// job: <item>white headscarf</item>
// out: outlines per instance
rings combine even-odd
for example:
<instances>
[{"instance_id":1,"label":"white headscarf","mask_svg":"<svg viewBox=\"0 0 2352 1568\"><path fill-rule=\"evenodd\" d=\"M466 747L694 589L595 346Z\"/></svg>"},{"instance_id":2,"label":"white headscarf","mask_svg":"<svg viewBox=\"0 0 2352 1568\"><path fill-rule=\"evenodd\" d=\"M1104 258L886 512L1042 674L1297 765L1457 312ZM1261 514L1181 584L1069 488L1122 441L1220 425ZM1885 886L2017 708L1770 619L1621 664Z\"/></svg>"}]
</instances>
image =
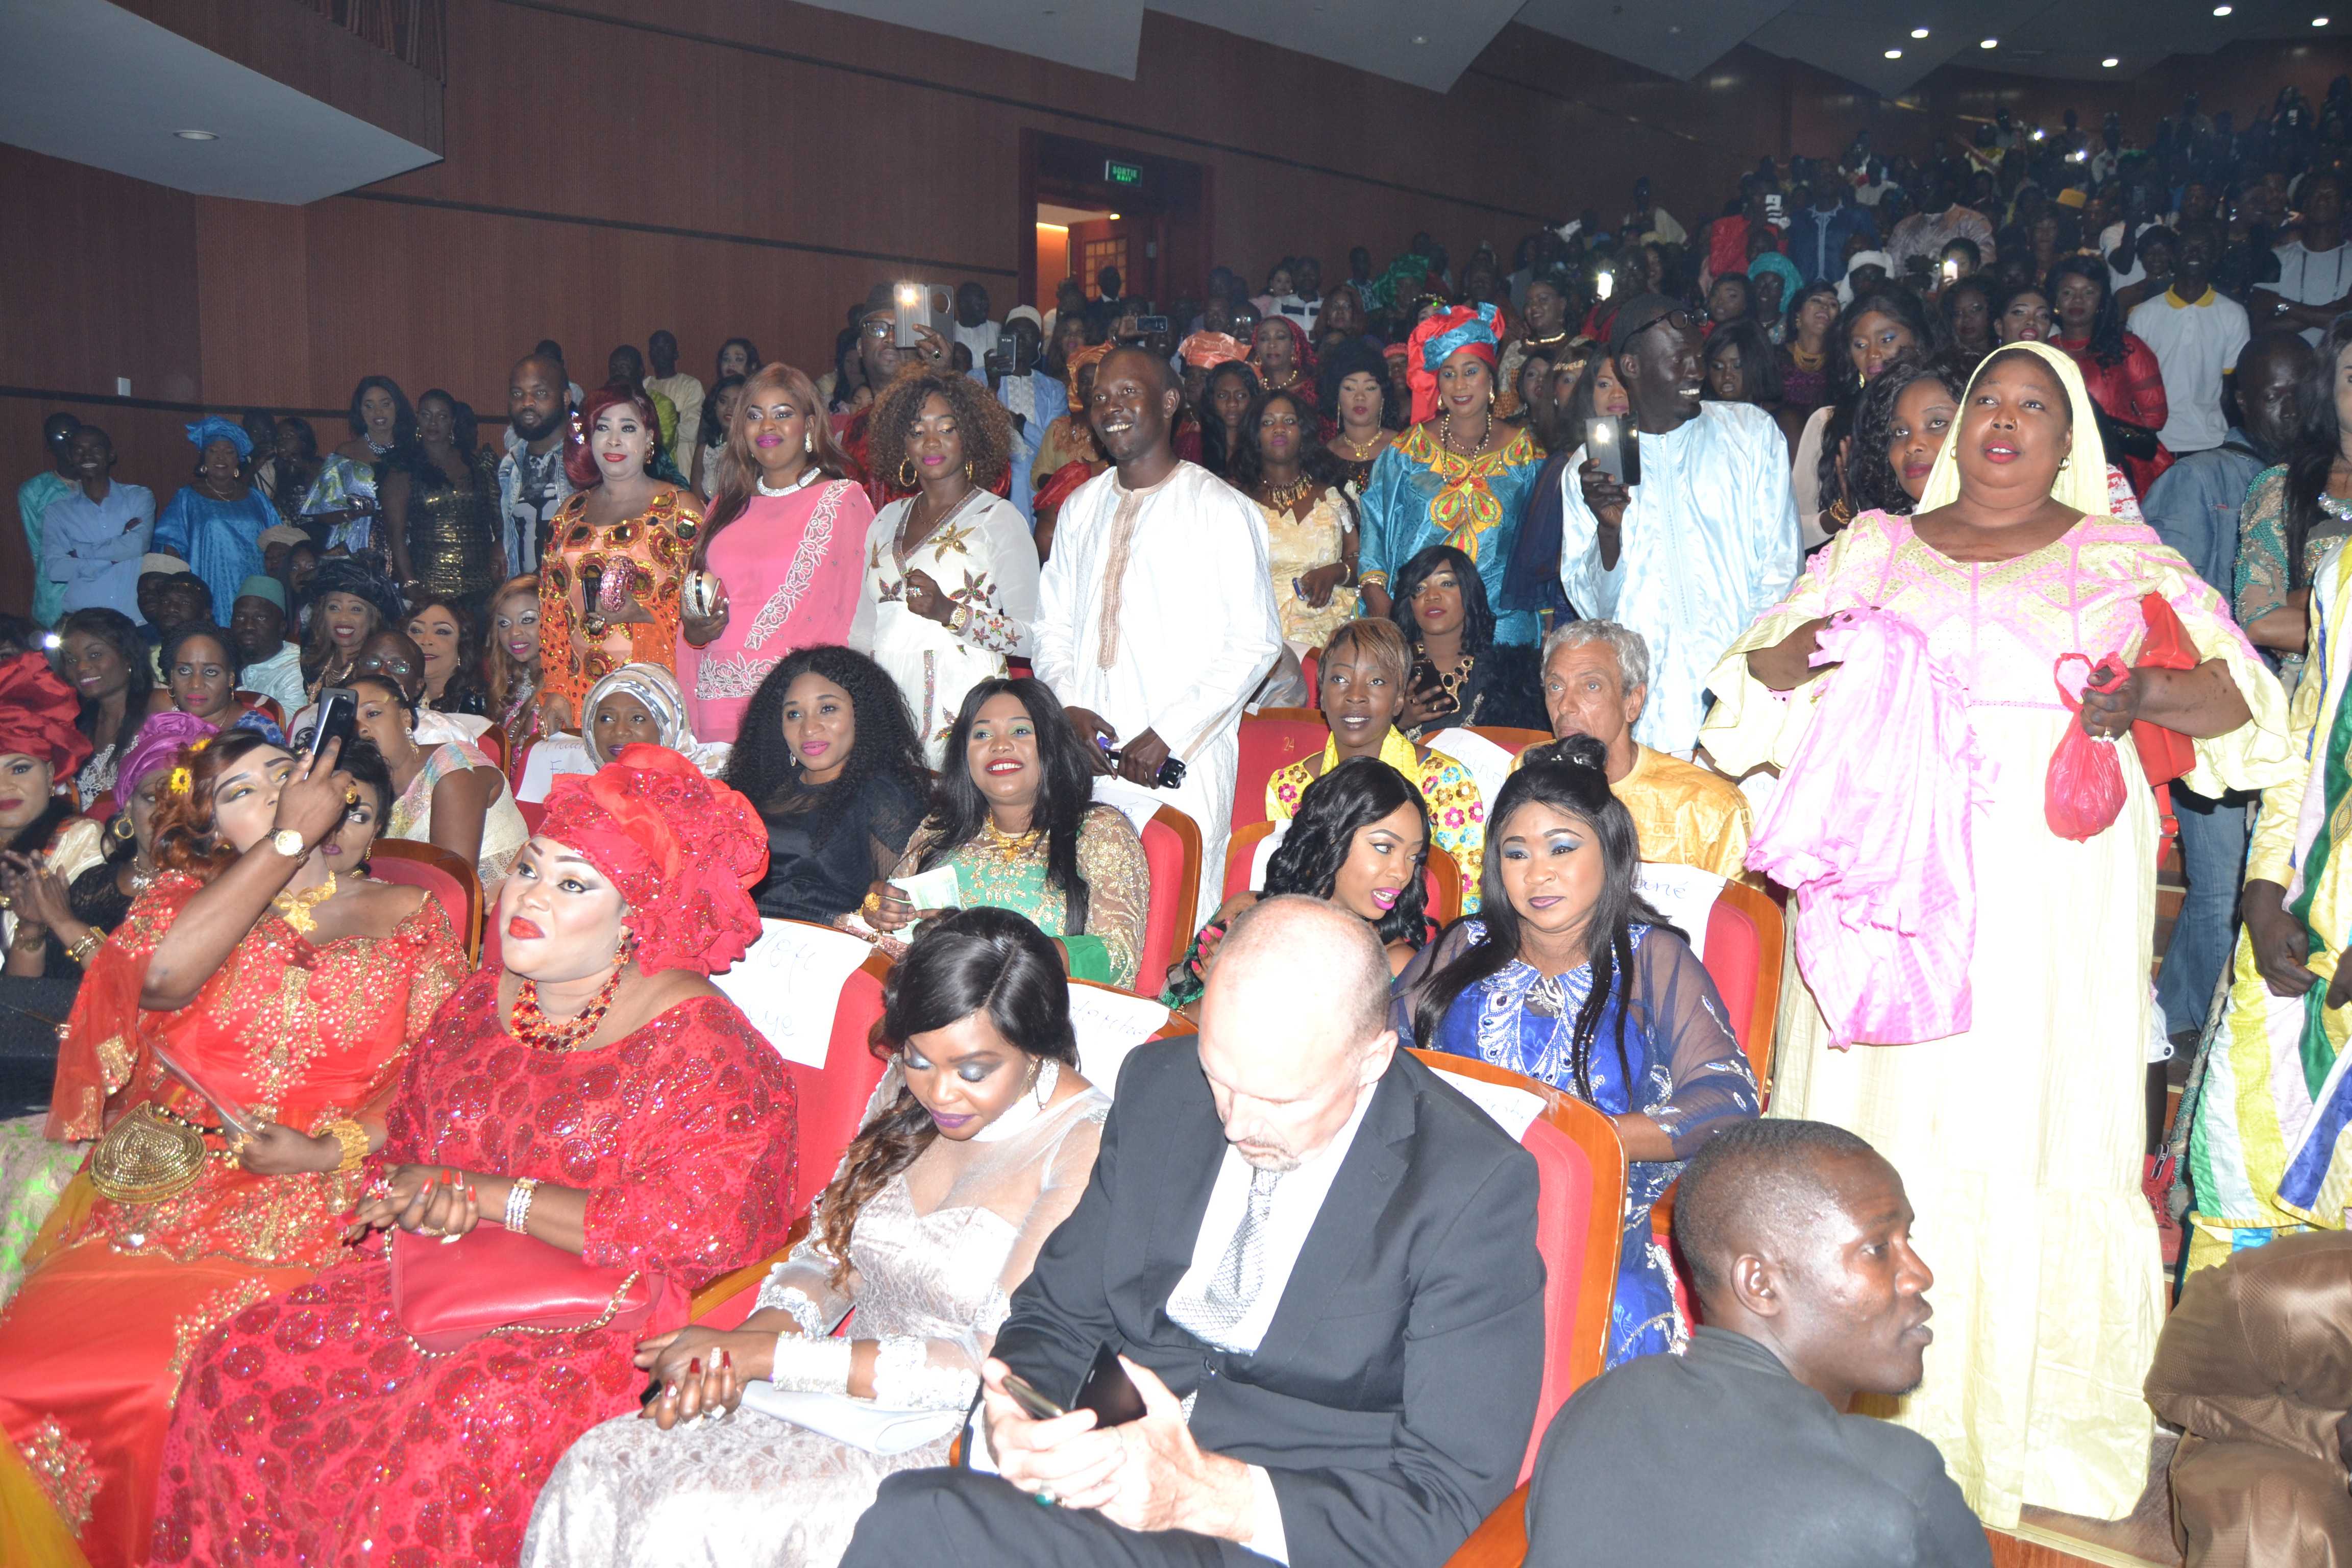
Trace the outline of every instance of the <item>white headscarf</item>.
<instances>
[{"instance_id":1,"label":"white headscarf","mask_svg":"<svg viewBox=\"0 0 2352 1568\"><path fill-rule=\"evenodd\" d=\"M1852 277L1853 268L1867 265L1877 265L1885 272L1890 285L1895 280L1896 269L1890 254L1886 251L1874 249L1858 252L1848 260L1846 272L1841 276L1836 285L1842 307L1853 304L1854 297Z\"/></svg>"},{"instance_id":2,"label":"white headscarf","mask_svg":"<svg viewBox=\"0 0 2352 1568\"><path fill-rule=\"evenodd\" d=\"M659 665L641 662L625 665L591 686L581 707L582 742L598 768L613 761L601 753L594 736L594 715L597 705L606 696L619 691L637 699L658 721L661 732L659 743L693 762L708 776L717 776L723 767L732 748L723 744L703 744L691 732L681 687L670 670Z\"/></svg>"},{"instance_id":3,"label":"white headscarf","mask_svg":"<svg viewBox=\"0 0 2352 1568\"><path fill-rule=\"evenodd\" d=\"M2109 515L2112 510L2107 480L2107 465L2087 389L2074 358L2044 342L2031 342L2003 346L1988 356L1969 377L1969 390L1998 356L2016 349L2030 353L2049 365L2066 394L2072 411L2073 445L2053 481L2051 494L2063 504L2091 516ZM1961 423L1957 419L1936 460L1913 513L1916 515L1956 501L1961 489L1955 454ZM1968 391L1961 397L1962 418L1970 403Z\"/></svg>"}]
</instances>

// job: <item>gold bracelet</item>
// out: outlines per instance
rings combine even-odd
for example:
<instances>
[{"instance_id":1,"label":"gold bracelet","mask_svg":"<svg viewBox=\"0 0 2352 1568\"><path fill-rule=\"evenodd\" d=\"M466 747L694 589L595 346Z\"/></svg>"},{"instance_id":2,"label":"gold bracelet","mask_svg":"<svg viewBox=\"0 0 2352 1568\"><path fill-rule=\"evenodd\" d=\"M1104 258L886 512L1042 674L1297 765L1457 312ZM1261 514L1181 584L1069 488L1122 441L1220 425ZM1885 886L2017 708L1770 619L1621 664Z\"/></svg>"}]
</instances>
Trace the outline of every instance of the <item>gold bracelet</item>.
<instances>
[{"instance_id":1,"label":"gold bracelet","mask_svg":"<svg viewBox=\"0 0 2352 1568\"><path fill-rule=\"evenodd\" d=\"M345 1118L331 1121L323 1131L322 1136L332 1138L341 1146L342 1157L337 1170L338 1173L351 1171L358 1167L370 1152L370 1139L366 1129L355 1120Z\"/></svg>"},{"instance_id":2,"label":"gold bracelet","mask_svg":"<svg viewBox=\"0 0 2352 1568\"><path fill-rule=\"evenodd\" d=\"M89 962L103 945L106 933L93 927L85 937L67 950L68 957L79 966L86 967Z\"/></svg>"}]
</instances>

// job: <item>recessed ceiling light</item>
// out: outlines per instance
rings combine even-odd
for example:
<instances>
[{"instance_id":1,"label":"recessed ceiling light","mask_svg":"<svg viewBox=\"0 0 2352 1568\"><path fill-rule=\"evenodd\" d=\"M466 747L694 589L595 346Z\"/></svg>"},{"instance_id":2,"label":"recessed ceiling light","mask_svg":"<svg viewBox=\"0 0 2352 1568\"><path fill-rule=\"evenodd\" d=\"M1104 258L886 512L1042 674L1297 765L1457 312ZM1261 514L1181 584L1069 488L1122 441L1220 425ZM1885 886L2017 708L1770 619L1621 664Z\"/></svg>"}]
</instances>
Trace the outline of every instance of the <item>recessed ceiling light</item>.
<instances>
[{"instance_id":1,"label":"recessed ceiling light","mask_svg":"<svg viewBox=\"0 0 2352 1568\"><path fill-rule=\"evenodd\" d=\"M1923 39L1930 37L1930 30L1926 27L1917 27L1911 30L1910 36L1916 39Z\"/></svg>"},{"instance_id":2,"label":"recessed ceiling light","mask_svg":"<svg viewBox=\"0 0 2352 1568\"><path fill-rule=\"evenodd\" d=\"M1902 58L1903 51L1898 48L1890 48L1885 51L1885 58L1891 60Z\"/></svg>"},{"instance_id":3,"label":"recessed ceiling light","mask_svg":"<svg viewBox=\"0 0 2352 1568\"><path fill-rule=\"evenodd\" d=\"M1428 41L1427 37L1423 35L1414 35L1412 40L1414 45L1425 45Z\"/></svg>"},{"instance_id":4,"label":"recessed ceiling light","mask_svg":"<svg viewBox=\"0 0 2352 1568\"><path fill-rule=\"evenodd\" d=\"M1979 47L1982 49L1991 49L1998 47L1999 40L1994 37L1988 37L1981 40Z\"/></svg>"},{"instance_id":5,"label":"recessed ceiling light","mask_svg":"<svg viewBox=\"0 0 2352 1568\"><path fill-rule=\"evenodd\" d=\"M1117 212L1112 212L1107 215L1108 221L1120 221L1122 215Z\"/></svg>"},{"instance_id":6,"label":"recessed ceiling light","mask_svg":"<svg viewBox=\"0 0 2352 1568\"><path fill-rule=\"evenodd\" d=\"M2221 5L2213 8L2212 15L2217 17L2223 17L2231 14L2232 8L2230 5Z\"/></svg>"},{"instance_id":7,"label":"recessed ceiling light","mask_svg":"<svg viewBox=\"0 0 2352 1568\"><path fill-rule=\"evenodd\" d=\"M2325 16L2315 17L2312 22L2312 26L2315 27L2323 27L2328 26L2329 18Z\"/></svg>"},{"instance_id":8,"label":"recessed ceiling light","mask_svg":"<svg viewBox=\"0 0 2352 1568\"><path fill-rule=\"evenodd\" d=\"M173 132L174 137L189 142L205 142L218 140L217 133L201 130L188 129Z\"/></svg>"},{"instance_id":9,"label":"recessed ceiling light","mask_svg":"<svg viewBox=\"0 0 2352 1568\"><path fill-rule=\"evenodd\" d=\"M2102 67L2107 68L2114 68L2120 63L2117 57L2109 57L2102 60Z\"/></svg>"}]
</instances>

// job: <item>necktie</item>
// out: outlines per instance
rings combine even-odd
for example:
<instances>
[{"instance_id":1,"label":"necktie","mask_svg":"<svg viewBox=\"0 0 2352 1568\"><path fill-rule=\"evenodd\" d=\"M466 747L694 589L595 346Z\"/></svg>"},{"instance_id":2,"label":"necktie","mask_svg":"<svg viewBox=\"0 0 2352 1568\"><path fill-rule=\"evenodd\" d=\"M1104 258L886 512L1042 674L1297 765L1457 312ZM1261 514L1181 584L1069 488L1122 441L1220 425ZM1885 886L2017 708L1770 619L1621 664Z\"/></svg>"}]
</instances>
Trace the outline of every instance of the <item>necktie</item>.
<instances>
[{"instance_id":1,"label":"necktie","mask_svg":"<svg viewBox=\"0 0 2352 1568\"><path fill-rule=\"evenodd\" d=\"M1202 1335L1215 1343L1216 1337L1230 1331L1247 1312L1263 1286L1265 1244L1274 1191L1283 1173L1262 1168L1254 1170L1244 1214L1208 1284L1203 1299Z\"/></svg>"}]
</instances>

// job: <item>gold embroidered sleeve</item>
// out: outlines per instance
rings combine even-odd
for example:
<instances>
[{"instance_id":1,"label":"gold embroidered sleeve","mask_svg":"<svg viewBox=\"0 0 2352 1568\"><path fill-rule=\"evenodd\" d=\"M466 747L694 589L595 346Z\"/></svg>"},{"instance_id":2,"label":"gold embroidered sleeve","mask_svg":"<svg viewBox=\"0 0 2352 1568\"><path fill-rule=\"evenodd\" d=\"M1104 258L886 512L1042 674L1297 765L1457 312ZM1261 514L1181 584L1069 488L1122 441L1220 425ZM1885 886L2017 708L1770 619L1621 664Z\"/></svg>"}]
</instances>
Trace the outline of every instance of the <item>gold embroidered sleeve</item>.
<instances>
[{"instance_id":1,"label":"gold embroidered sleeve","mask_svg":"<svg viewBox=\"0 0 2352 1568\"><path fill-rule=\"evenodd\" d=\"M1112 806L1097 805L1089 813L1077 843L1079 871L1087 883L1088 895L1086 932L1103 940L1115 984L1127 988L1134 985L1140 963L1149 910L1150 882L1148 866L1136 831L1124 815Z\"/></svg>"},{"instance_id":2,"label":"gold embroidered sleeve","mask_svg":"<svg viewBox=\"0 0 2352 1568\"><path fill-rule=\"evenodd\" d=\"M422 1038L444 1001L463 981L467 971L464 952L438 900L428 896L417 912L403 923L418 947L410 984L404 1043L411 1046Z\"/></svg>"}]
</instances>

